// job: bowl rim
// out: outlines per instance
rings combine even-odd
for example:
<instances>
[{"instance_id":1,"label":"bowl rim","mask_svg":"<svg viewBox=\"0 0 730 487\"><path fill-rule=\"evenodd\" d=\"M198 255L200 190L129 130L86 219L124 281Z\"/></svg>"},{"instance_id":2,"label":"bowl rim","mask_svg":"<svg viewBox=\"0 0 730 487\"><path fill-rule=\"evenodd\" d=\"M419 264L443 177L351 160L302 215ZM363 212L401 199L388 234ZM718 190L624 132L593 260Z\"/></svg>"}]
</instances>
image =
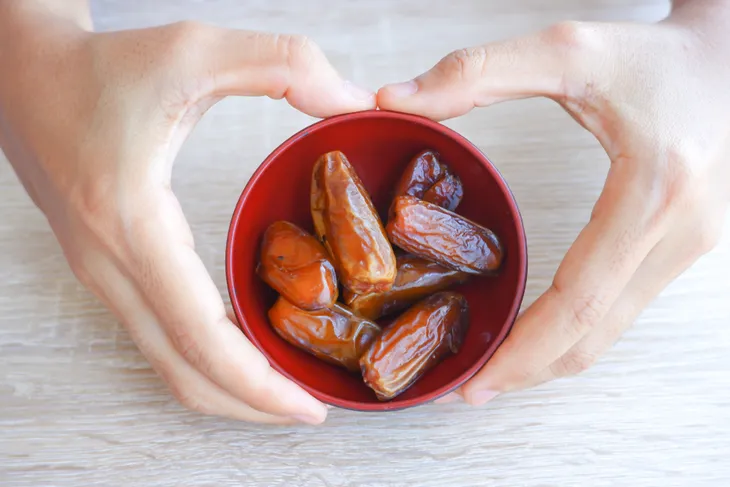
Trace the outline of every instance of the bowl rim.
<instances>
[{"instance_id":1,"label":"bowl rim","mask_svg":"<svg viewBox=\"0 0 730 487\"><path fill-rule=\"evenodd\" d=\"M431 402L456 390L476 374L491 358L510 332L516 320L523 302L526 288L528 268L527 240L522 216L513 193L502 174L486 155L476 145L454 130L442 124L421 116L393 111L375 109L337 115L316 121L292 135L273 150L262 162L254 172L244 187L232 213L227 237L225 253L225 272L229 298L240 329L251 342L267 359L271 367L296 384L323 403L349 410L365 412L402 410ZM519 249L522 264L518 270L518 286L508 316L495 339L479 359L457 378L430 393L397 402L367 403L342 399L320 391L296 379L269 354L249 328L242 312L233 283L232 261L233 257L233 239L240 221L243 208L253 188L269 165L282 153L303 137L334 124L346 121L369 118L395 119L427 127L453 139L471 153L492 175L498 185L508 197L508 204L514 215L518 233Z\"/></svg>"}]
</instances>

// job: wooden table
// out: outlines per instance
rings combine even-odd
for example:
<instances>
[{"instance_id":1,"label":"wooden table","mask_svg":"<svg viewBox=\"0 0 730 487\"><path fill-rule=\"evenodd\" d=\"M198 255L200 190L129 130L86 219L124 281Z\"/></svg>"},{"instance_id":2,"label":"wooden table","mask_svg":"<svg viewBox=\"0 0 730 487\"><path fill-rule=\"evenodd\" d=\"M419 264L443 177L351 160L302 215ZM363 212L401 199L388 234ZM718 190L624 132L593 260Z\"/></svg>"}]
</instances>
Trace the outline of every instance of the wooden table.
<instances>
[{"instance_id":1,"label":"wooden table","mask_svg":"<svg viewBox=\"0 0 730 487\"><path fill-rule=\"evenodd\" d=\"M73 277L41 214L34 208L4 160L0 165L0 486L179 485L332 486L609 486L730 485L730 231L719 247L668 288L608 355L588 373L526 392L504 395L480 410L461 405L429 406L392 414L365 414L334 410L323 427L276 428L237 423L187 412L177 405L116 320ZM652 21L661 18L670 8L665 1L639 0L386 1L173 1L107 0L93 3L98 30L143 26L189 18L235 27L307 34L319 43L343 75L371 87L413 77L453 49L528 32L563 19ZM531 259L527 305L546 288L562 256L588 217L607 170L607 158L595 141L555 105L542 99L498 105L448 123L480 146L498 165L513 189L524 214ZM174 186L192 225L200 254L225 295L224 245L229 218L239 193L259 162L283 139L312 121L282 103L265 99L228 99L216 106L205 118L182 149L174 176Z\"/></svg>"}]
</instances>

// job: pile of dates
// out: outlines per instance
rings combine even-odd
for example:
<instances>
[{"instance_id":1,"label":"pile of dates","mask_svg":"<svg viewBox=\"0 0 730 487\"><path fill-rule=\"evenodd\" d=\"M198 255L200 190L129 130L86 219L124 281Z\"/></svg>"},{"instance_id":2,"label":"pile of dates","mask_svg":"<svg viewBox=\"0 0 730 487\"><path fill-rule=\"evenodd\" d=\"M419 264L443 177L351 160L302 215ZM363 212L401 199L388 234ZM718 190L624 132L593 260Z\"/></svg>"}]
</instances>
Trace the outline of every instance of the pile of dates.
<instances>
[{"instance_id":1,"label":"pile of dates","mask_svg":"<svg viewBox=\"0 0 730 487\"><path fill-rule=\"evenodd\" d=\"M462 182L434 151L422 151L411 160L395 189L395 196L389 209L387 225L383 224L367 192L353 167L342 152L336 151L322 155L314 166L311 184L311 211L316 237L290 222L278 221L270 225L264 234L257 274L280 295L268 314L271 325L283 339L323 360L360 374L381 401L390 400L407 389L424 373L450 354L458 353L469 325L469 306L464 296L448 290L476 275L493 275L500 269L503 257L502 245L493 232L454 213L463 197ZM375 321L398 314L384 329Z\"/></svg>"}]
</instances>

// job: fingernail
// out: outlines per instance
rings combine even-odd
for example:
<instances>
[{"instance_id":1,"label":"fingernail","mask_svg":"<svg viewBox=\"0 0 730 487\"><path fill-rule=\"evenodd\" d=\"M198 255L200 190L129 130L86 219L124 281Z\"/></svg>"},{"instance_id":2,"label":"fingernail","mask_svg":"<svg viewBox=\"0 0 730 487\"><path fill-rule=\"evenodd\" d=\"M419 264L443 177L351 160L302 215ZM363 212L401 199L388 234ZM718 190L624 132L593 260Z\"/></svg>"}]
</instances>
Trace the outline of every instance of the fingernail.
<instances>
[{"instance_id":1,"label":"fingernail","mask_svg":"<svg viewBox=\"0 0 730 487\"><path fill-rule=\"evenodd\" d=\"M480 406L495 398L499 393L498 391L488 390L481 390L473 392L470 396L469 401L472 405L476 406Z\"/></svg>"},{"instance_id":2,"label":"fingernail","mask_svg":"<svg viewBox=\"0 0 730 487\"><path fill-rule=\"evenodd\" d=\"M461 400L461 396L460 396L456 393L450 393L434 401L435 404L447 404L457 402Z\"/></svg>"},{"instance_id":3,"label":"fingernail","mask_svg":"<svg viewBox=\"0 0 730 487\"><path fill-rule=\"evenodd\" d=\"M313 416L305 415L293 415L290 417L302 423L314 425L318 425L322 423L322 419Z\"/></svg>"},{"instance_id":4,"label":"fingernail","mask_svg":"<svg viewBox=\"0 0 730 487\"><path fill-rule=\"evenodd\" d=\"M351 97L357 100L363 101L372 100L374 101L375 93L369 90L363 88L349 81L345 81L344 84L345 90L349 93Z\"/></svg>"},{"instance_id":5,"label":"fingernail","mask_svg":"<svg viewBox=\"0 0 730 487\"><path fill-rule=\"evenodd\" d=\"M417 83L413 80L401 83L387 85L383 88L394 96L398 98L404 98L410 96L414 94L418 91L418 87Z\"/></svg>"}]
</instances>

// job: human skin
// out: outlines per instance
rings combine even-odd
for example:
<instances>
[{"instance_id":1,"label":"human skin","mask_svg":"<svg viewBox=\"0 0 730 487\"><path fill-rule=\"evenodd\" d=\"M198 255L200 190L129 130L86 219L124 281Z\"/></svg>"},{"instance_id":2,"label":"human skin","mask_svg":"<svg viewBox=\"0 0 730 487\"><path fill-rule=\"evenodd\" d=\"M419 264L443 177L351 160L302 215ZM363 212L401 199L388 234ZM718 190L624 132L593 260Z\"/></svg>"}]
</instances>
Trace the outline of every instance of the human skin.
<instances>
[{"instance_id":1,"label":"human skin","mask_svg":"<svg viewBox=\"0 0 730 487\"><path fill-rule=\"evenodd\" d=\"M85 0L4 0L0 10L0 145L35 204L44 212L76 276L119 317L142 352L185 407L206 413L253 421L319 423L325 419L327 408L275 371L227 317L222 299L194 250L191 232L169 184L176 152L204 112L222 97L234 95L282 98L305 113L320 117L376 107L374 94L341 80L317 47L305 38L231 30L187 22L153 28L95 34ZM730 193L728 169L730 150L730 36L730 4L721 0L688 0L674 4L671 16L656 24L562 23L525 38L456 51L413 81L381 88L376 99L380 107L422 114L437 120L456 117L478 106L539 95L555 100L600 141L613 163L590 221L566 255L549 290L520 316L511 334L486 367L460 391L471 404L481 404L498 394L583 371L611 346L660 290L716 244Z\"/></svg>"},{"instance_id":2,"label":"human skin","mask_svg":"<svg viewBox=\"0 0 730 487\"><path fill-rule=\"evenodd\" d=\"M0 143L1 147L35 204L44 212L76 277L93 292L121 319L138 347L184 406L204 413L269 423L320 423L326 418L327 407L274 370L228 317L221 296L194 249L193 236L170 186L171 171L178 149L204 112L224 96L266 96L285 99L294 107L317 118L376 107L374 94L341 79L316 45L302 37L233 30L187 22L151 28L105 33L93 33L87 2L54 0L0 1Z\"/></svg>"},{"instance_id":3,"label":"human skin","mask_svg":"<svg viewBox=\"0 0 730 487\"><path fill-rule=\"evenodd\" d=\"M521 314L508 337L489 363L457 393L476 406L504 392L525 388L585 370L612 345L662 289L718 243L730 195L730 73L730 2L719 0L675 1L669 17L655 24L564 22L527 37L459 50L448 55L427 72L410 81L386 86L378 91L379 107L424 115L438 121L459 116L474 108L516 99L540 96L554 100L598 139L612 161L609 174L590 219L565 256L549 289ZM442 402L458 399L458 395L449 395Z\"/></svg>"}]
</instances>

